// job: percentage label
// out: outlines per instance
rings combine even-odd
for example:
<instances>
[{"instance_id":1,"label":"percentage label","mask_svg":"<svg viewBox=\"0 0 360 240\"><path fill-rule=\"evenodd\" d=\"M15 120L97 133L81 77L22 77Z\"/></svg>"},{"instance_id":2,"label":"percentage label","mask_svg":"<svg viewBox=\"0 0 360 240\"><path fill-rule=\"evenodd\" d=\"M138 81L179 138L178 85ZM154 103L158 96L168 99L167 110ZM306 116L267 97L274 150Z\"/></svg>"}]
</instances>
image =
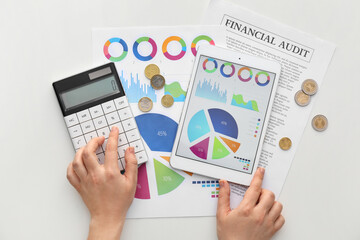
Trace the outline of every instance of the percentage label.
<instances>
[{"instance_id":1,"label":"percentage label","mask_svg":"<svg viewBox=\"0 0 360 240\"><path fill-rule=\"evenodd\" d=\"M167 132L164 130L160 130L162 131L158 131L157 135L160 136L167 136Z\"/></svg>"},{"instance_id":2,"label":"percentage label","mask_svg":"<svg viewBox=\"0 0 360 240\"><path fill-rule=\"evenodd\" d=\"M171 181L173 179L169 176L163 176L163 180L167 182L167 181Z\"/></svg>"},{"instance_id":3,"label":"percentage label","mask_svg":"<svg viewBox=\"0 0 360 240\"><path fill-rule=\"evenodd\" d=\"M225 121L221 121L221 124L226 126L227 124L227 122Z\"/></svg>"}]
</instances>

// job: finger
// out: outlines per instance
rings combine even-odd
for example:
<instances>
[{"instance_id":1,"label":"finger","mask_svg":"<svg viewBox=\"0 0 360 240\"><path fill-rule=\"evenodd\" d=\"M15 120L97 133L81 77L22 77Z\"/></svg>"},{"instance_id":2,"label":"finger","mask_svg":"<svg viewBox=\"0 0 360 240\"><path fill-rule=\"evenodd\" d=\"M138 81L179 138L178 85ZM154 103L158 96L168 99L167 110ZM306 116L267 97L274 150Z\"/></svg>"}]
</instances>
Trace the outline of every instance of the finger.
<instances>
[{"instance_id":1,"label":"finger","mask_svg":"<svg viewBox=\"0 0 360 240\"><path fill-rule=\"evenodd\" d=\"M103 137L98 137L91 139L89 143L84 148L82 156L84 164L88 172L91 172L96 170L99 166L98 160L96 156L96 152L97 148L101 146L105 140L106 139L102 136Z\"/></svg>"},{"instance_id":2,"label":"finger","mask_svg":"<svg viewBox=\"0 0 360 240\"><path fill-rule=\"evenodd\" d=\"M229 183L225 180L220 180L220 187L218 199L217 212L217 218L225 216L231 211L230 204L230 188Z\"/></svg>"},{"instance_id":3,"label":"finger","mask_svg":"<svg viewBox=\"0 0 360 240\"><path fill-rule=\"evenodd\" d=\"M120 171L118 164L118 154L117 149L118 145L119 129L115 126L113 126L109 135L109 137L106 146L105 155L105 159L104 166L107 168L113 169L119 171Z\"/></svg>"},{"instance_id":4,"label":"finger","mask_svg":"<svg viewBox=\"0 0 360 240\"><path fill-rule=\"evenodd\" d=\"M276 220L274 224L274 228L275 232L276 232L281 229L281 227L284 225L285 221L285 217L284 219L283 215L280 215L277 220Z\"/></svg>"},{"instance_id":5,"label":"finger","mask_svg":"<svg viewBox=\"0 0 360 240\"><path fill-rule=\"evenodd\" d=\"M275 197L274 193L266 189L262 189L262 191L260 197L259 202L256 207L257 208L263 209L267 212L269 212L273 205L274 205Z\"/></svg>"},{"instance_id":6,"label":"finger","mask_svg":"<svg viewBox=\"0 0 360 240\"><path fill-rule=\"evenodd\" d=\"M125 154L125 174L124 174L132 183L136 184L137 180L138 170L138 164L133 147L130 147L126 149Z\"/></svg>"},{"instance_id":7,"label":"finger","mask_svg":"<svg viewBox=\"0 0 360 240\"><path fill-rule=\"evenodd\" d=\"M85 147L81 148L76 152L73 162L72 161L73 168L75 172L80 179L82 181L87 175L87 171L85 167L82 159L82 155L84 148Z\"/></svg>"},{"instance_id":8,"label":"finger","mask_svg":"<svg viewBox=\"0 0 360 240\"><path fill-rule=\"evenodd\" d=\"M262 187L261 189L263 179L264 177L265 169L260 167L259 167L254 175L254 176L249 187L245 193L244 197L240 205L244 205L255 206L257 203L259 199L260 195L262 191Z\"/></svg>"},{"instance_id":9,"label":"finger","mask_svg":"<svg viewBox=\"0 0 360 240\"><path fill-rule=\"evenodd\" d=\"M67 178L70 183L75 189L79 191L80 185L80 180L76 173L75 172L73 168L73 164L71 162L68 166L67 171Z\"/></svg>"},{"instance_id":10,"label":"finger","mask_svg":"<svg viewBox=\"0 0 360 240\"><path fill-rule=\"evenodd\" d=\"M269 212L269 218L273 221L275 222L279 217L281 214L283 207L281 203L276 201L275 201L272 207Z\"/></svg>"}]
</instances>

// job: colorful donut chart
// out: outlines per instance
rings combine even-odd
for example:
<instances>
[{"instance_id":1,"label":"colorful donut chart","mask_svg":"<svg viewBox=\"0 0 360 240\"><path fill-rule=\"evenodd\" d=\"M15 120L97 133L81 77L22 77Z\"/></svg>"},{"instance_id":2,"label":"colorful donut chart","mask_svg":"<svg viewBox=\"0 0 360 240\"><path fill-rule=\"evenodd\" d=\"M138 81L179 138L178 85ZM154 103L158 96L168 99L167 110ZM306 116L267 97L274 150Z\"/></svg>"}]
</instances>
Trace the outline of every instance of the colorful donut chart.
<instances>
[{"instance_id":1,"label":"colorful donut chart","mask_svg":"<svg viewBox=\"0 0 360 240\"><path fill-rule=\"evenodd\" d=\"M222 75L223 76L227 78L228 78L234 75L235 71L235 68L233 64L231 63L226 63L222 64L222 65L220 69L220 72ZM232 70L233 71L229 74L225 74L223 70L224 70L225 66L231 66Z\"/></svg>"},{"instance_id":2,"label":"colorful donut chart","mask_svg":"<svg viewBox=\"0 0 360 240\"><path fill-rule=\"evenodd\" d=\"M255 79L256 83L260 86L266 86L270 81L270 77L268 73L267 72L261 71L262 72L258 72L255 77ZM263 75L267 76L267 79L264 83L260 83L258 79L258 77L261 75Z\"/></svg>"},{"instance_id":3,"label":"colorful donut chart","mask_svg":"<svg viewBox=\"0 0 360 240\"><path fill-rule=\"evenodd\" d=\"M133 52L136 58L142 61L148 61L152 59L153 59L157 52L157 46L155 42L152 38L146 37L139 37L134 43L133 48ZM141 42L149 42L151 45L153 49L150 55L146 56L144 56L140 55L138 51L138 47Z\"/></svg>"},{"instance_id":4,"label":"colorful donut chart","mask_svg":"<svg viewBox=\"0 0 360 240\"><path fill-rule=\"evenodd\" d=\"M126 56L128 52L128 47L126 43L123 39L119 38L112 38L105 42L103 49L104 54L106 58L113 62L117 62L123 60ZM121 44L123 48L123 52L120 56L116 57L112 57L108 51L109 47L112 43L119 43Z\"/></svg>"},{"instance_id":5,"label":"colorful donut chart","mask_svg":"<svg viewBox=\"0 0 360 240\"><path fill-rule=\"evenodd\" d=\"M209 42L211 45L215 45L215 43L209 36L203 35L199 35L201 36L196 37L193 41L191 45L191 50L194 56L196 56L197 52L196 48L196 44L201 40L205 40Z\"/></svg>"},{"instance_id":6,"label":"colorful donut chart","mask_svg":"<svg viewBox=\"0 0 360 240\"><path fill-rule=\"evenodd\" d=\"M172 37L168 37L163 43L162 48L163 53L165 57L171 60L178 60L182 58L185 55L186 51L186 46L185 41L181 38L177 36L170 36ZM168 53L167 48L168 44L172 41L177 41L181 44L182 48L181 52L177 55L172 55Z\"/></svg>"},{"instance_id":7,"label":"colorful donut chart","mask_svg":"<svg viewBox=\"0 0 360 240\"><path fill-rule=\"evenodd\" d=\"M238 72L238 76L241 81L246 82L250 81L253 76L252 70L248 67L244 67L240 68ZM250 75L247 79L246 77L246 79L241 77L242 70L243 71L245 70L249 71Z\"/></svg>"},{"instance_id":8,"label":"colorful donut chart","mask_svg":"<svg viewBox=\"0 0 360 240\"><path fill-rule=\"evenodd\" d=\"M208 59L204 60L203 64L203 68L207 73L211 73L215 72L218 66L218 65L215 59L210 58L206 58ZM210 61L214 63L214 68L210 70L206 68L207 61L208 62Z\"/></svg>"}]
</instances>

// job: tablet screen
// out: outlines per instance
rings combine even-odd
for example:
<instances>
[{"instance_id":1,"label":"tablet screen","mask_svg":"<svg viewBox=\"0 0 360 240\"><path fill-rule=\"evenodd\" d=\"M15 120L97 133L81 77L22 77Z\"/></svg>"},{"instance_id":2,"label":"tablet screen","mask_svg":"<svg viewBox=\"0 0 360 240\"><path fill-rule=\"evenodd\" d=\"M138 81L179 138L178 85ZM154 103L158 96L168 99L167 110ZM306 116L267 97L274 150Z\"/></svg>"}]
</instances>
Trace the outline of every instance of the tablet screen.
<instances>
[{"instance_id":1,"label":"tablet screen","mask_svg":"<svg viewBox=\"0 0 360 240\"><path fill-rule=\"evenodd\" d=\"M198 64L190 94L186 113L179 140L175 154L182 157L235 170L246 173L252 174L255 158L259 150L260 137L263 130L263 123L267 112L273 85L274 87L275 74L262 69L257 69L250 66L241 65L229 62L219 59L201 55Z\"/></svg>"}]
</instances>

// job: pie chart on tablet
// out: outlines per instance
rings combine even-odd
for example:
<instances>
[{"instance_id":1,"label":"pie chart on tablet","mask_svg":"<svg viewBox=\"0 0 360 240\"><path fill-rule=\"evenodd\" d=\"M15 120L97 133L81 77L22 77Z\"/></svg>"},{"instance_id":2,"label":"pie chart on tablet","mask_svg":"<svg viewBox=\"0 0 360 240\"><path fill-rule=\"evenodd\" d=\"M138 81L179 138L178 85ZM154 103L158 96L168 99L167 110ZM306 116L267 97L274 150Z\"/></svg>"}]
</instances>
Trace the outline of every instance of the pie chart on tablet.
<instances>
[{"instance_id":1,"label":"pie chart on tablet","mask_svg":"<svg viewBox=\"0 0 360 240\"><path fill-rule=\"evenodd\" d=\"M226 111L218 108L213 108L205 110L201 110L194 114L190 120L188 125L187 132L188 138L190 142L190 149L193 154L199 158L204 160L209 159L220 159L228 156L231 152L235 153L240 147L240 143L236 140L238 137L238 127L236 121L232 115Z\"/></svg>"}]
</instances>

